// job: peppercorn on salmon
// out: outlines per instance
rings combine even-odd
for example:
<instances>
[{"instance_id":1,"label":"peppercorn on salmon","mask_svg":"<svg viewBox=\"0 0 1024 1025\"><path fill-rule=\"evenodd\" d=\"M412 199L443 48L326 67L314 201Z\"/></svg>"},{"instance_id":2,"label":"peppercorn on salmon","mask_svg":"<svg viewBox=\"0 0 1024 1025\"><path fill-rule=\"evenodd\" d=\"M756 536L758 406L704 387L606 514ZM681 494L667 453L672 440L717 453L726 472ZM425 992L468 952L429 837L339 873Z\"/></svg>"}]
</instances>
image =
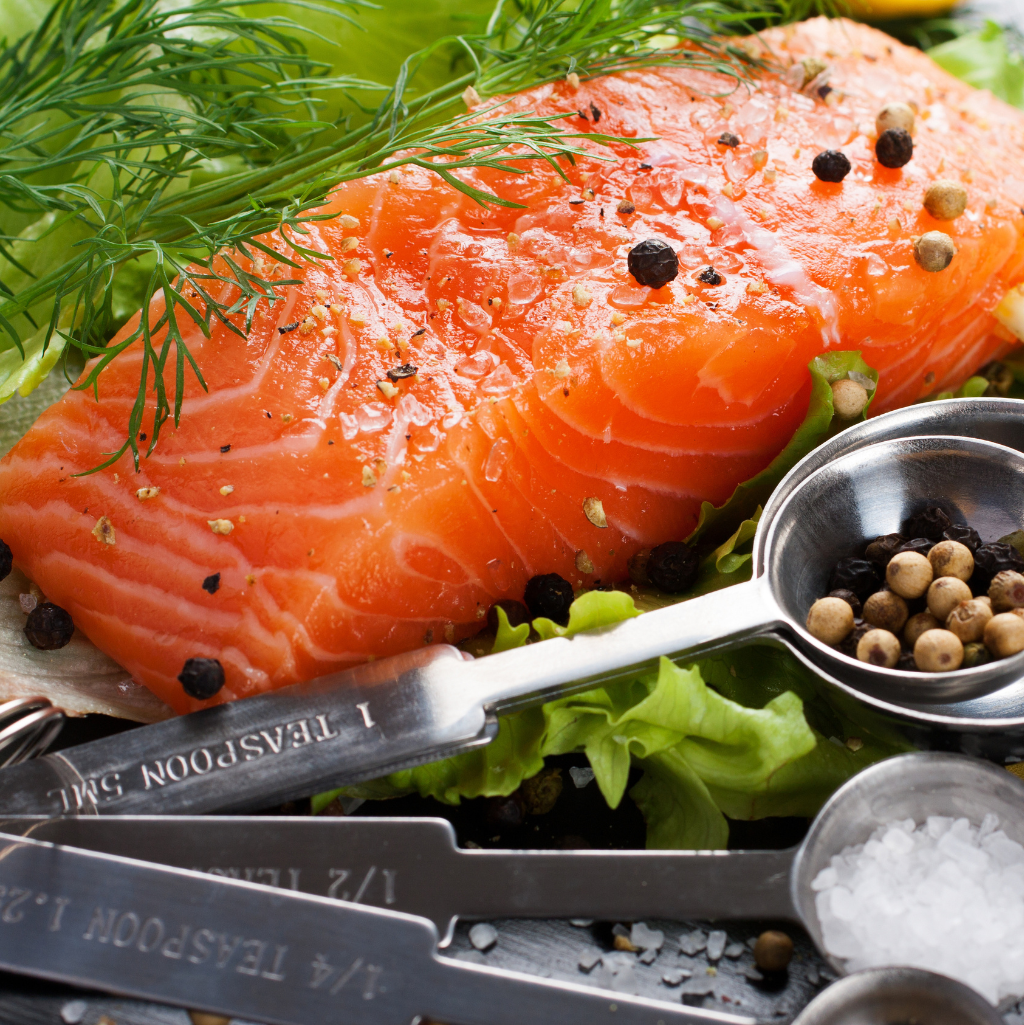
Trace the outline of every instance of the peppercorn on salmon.
<instances>
[{"instance_id":1,"label":"peppercorn on salmon","mask_svg":"<svg viewBox=\"0 0 1024 1025\"><path fill-rule=\"evenodd\" d=\"M276 304L261 303L244 338L215 323L209 340L195 330L185 336L210 390L190 381L179 429L168 429L136 474L128 455L103 472L81 477L121 446L136 393L142 350L127 350L100 378L99 397L75 390L48 411L0 465L0 532L19 566L95 643L179 712L201 706L177 681L187 658L216 658L226 674L215 703L311 678L352 663L474 633L496 597L518 597L533 574L557 572L578 586L622 579L636 550L690 533L703 500L719 503L781 450L808 408L808 361L827 349L859 349L880 374L874 411L892 408L954 384L1015 342L1014 328L1024 276L1024 114L950 77L922 55L863 25L820 19L764 35L786 70L738 88L708 73L660 68L546 86L507 101L515 109L563 112L577 130L650 141L601 148L567 169L569 183L541 162L520 177L492 170L463 171L471 183L517 201L522 209L482 208L423 168L404 168L342 186L331 201L338 218L311 224L306 242L337 259L304 268L300 286L279 286ZM875 159L876 116L891 103L915 110L912 159L900 168ZM954 251L946 269L926 271L916 239L940 231ZM923 204L928 188L941 179L954 199L937 211L966 210L938 221ZM826 149L846 155L817 162L839 182L820 181L811 164ZM661 258L677 263L677 276L660 286Z\"/></svg>"}]
</instances>

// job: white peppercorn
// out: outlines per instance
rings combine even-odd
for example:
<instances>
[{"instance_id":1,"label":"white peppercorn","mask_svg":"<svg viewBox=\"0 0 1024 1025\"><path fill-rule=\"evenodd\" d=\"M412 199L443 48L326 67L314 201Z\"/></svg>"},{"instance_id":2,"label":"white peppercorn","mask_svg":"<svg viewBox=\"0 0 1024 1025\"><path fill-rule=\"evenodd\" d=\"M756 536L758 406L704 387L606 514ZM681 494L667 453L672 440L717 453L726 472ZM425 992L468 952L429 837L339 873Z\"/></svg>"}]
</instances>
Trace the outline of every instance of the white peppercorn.
<instances>
[{"instance_id":1,"label":"white peppercorn","mask_svg":"<svg viewBox=\"0 0 1024 1025\"><path fill-rule=\"evenodd\" d=\"M914 647L914 660L919 670L926 672L948 672L958 669L963 661L964 649L961 640L949 630L938 629L925 632L918 639Z\"/></svg>"},{"instance_id":2,"label":"white peppercorn","mask_svg":"<svg viewBox=\"0 0 1024 1025\"><path fill-rule=\"evenodd\" d=\"M909 618L904 628L903 637L906 644L912 649L921 635L926 631L941 628L943 622L930 612L920 612Z\"/></svg>"},{"instance_id":3,"label":"white peppercorn","mask_svg":"<svg viewBox=\"0 0 1024 1025\"><path fill-rule=\"evenodd\" d=\"M903 628L910 613L904 599L892 591L885 590L874 593L865 602L863 608L863 619L873 626L898 634Z\"/></svg>"},{"instance_id":4,"label":"white peppercorn","mask_svg":"<svg viewBox=\"0 0 1024 1025\"><path fill-rule=\"evenodd\" d=\"M939 179L931 184L926 191L923 201L923 205L934 218L946 221L953 220L960 216L965 211L968 198L967 190L960 183L947 179Z\"/></svg>"},{"instance_id":5,"label":"white peppercorn","mask_svg":"<svg viewBox=\"0 0 1024 1025\"><path fill-rule=\"evenodd\" d=\"M890 588L901 597L908 599L917 598L926 592L933 579L933 570L928 558L916 552L900 552L891 559L886 568L886 580Z\"/></svg>"},{"instance_id":6,"label":"white peppercorn","mask_svg":"<svg viewBox=\"0 0 1024 1025\"><path fill-rule=\"evenodd\" d=\"M901 128L910 134L914 132L915 115L913 109L905 103L896 102L888 104L882 108L876 116L875 128L878 135L891 128Z\"/></svg>"},{"instance_id":7,"label":"white peppercorn","mask_svg":"<svg viewBox=\"0 0 1024 1025\"><path fill-rule=\"evenodd\" d=\"M969 548L960 542L949 540L942 540L929 551L928 558L932 566L935 578L953 577L963 581L969 580L974 571L974 558Z\"/></svg>"},{"instance_id":8,"label":"white peppercorn","mask_svg":"<svg viewBox=\"0 0 1024 1025\"><path fill-rule=\"evenodd\" d=\"M833 401L833 408L837 417L842 420L851 420L861 415L868 400L868 394L865 388L857 382L848 379L844 379L832 383Z\"/></svg>"},{"instance_id":9,"label":"white peppercorn","mask_svg":"<svg viewBox=\"0 0 1024 1025\"><path fill-rule=\"evenodd\" d=\"M946 629L952 632L964 643L981 640L984 636L987 625L993 617L992 609L985 603L975 598L961 603L950 612L946 620Z\"/></svg>"},{"instance_id":10,"label":"white peppercorn","mask_svg":"<svg viewBox=\"0 0 1024 1025\"><path fill-rule=\"evenodd\" d=\"M859 661L882 667L893 668L899 660L901 653L901 646L897 637L889 631L876 628L867 632L861 639L857 647L857 657ZM1020 624L1024 627L1024 619Z\"/></svg>"},{"instance_id":11,"label":"white peppercorn","mask_svg":"<svg viewBox=\"0 0 1024 1025\"><path fill-rule=\"evenodd\" d=\"M1024 618L1010 612L997 614L991 618L984 629L984 642L987 648L996 656L1002 658L1008 657L1024 650Z\"/></svg>"},{"instance_id":12,"label":"white peppercorn","mask_svg":"<svg viewBox=\"0 0 1024 1025\"><path fill-rule=\"evenodd\" d=\"M956 248L952 238L943 232L935 231L929 231L914 240L913 251L915 259L920 267L927 272L936 273L944 270L948 267L956 253Z\"/></svg>"},{"instance_id":13,"label":"white peppercorn","mask_svg":"<svg viewBox=\"0 0 1024 1025\"><path fill-rule=\"evenodd\" d=\"M826 597L817 600L811 607L807 617L806 626L811 635L829 645L836 645L849 634L854 625L854 615L851 606L843 599L832 597Z\"/></svg>"},{"instance_id":14,"label":"white peppercorn","mask_svg":"<svg viewBox=\"0 0 1024 1025\"><path fill-rule=\"evenodd\" d=\"M927 591L927 603L929 612L941 621L945 620L953 609L962 602L970 601L973 595L969 586L962 579L951 577L940 577L932 582Z\"/></svg>"},{"instance_id":15,"label":"white peppercorn","mask_svg":"<svg viewBox=\"0 0 1024 1025\"><path fill-rule=\"evenodd\" d=\"M988 590L988 594L995 612L1004 612L1016 608L1024 607L1024 574L1011 570L1005 570L998 573L993 579Z\"/></svg>"}]
</instances>

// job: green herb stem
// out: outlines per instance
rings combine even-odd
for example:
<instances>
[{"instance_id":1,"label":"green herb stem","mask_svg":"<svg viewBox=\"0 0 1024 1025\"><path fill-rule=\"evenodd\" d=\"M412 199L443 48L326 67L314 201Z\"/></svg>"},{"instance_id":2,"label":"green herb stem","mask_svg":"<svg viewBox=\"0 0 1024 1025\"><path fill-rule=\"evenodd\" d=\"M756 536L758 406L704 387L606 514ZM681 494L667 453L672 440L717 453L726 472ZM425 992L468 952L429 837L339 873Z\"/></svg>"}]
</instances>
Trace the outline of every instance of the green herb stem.
<instances>
[{"instance_id":1,"label":"green herb stem","mask_svg":"<svg viewBox=\"0 0 1024 1025\"><path fill-rule=\"evenodd\" d=\"M427 168L481 204L517 205L468 183L458 172L479 167L520 174L541 159L565 175L564 165L592 152L580 144L637 143L570 129L563 114L503 113L500 103L476 117L457 110L467 86L488 98L562 78L571 71L583 76L673 63L744 80L764 66L726 36L800 13L787 0L687 1L653 5L647 0L500 0L485 32L446 37L408 57L391 89L351 76L331 76L329 66L309 58L300 40L303 27L283 17L259 18L246 12L257 0L226 6L218 0L198 0L171 10L160 0L59 0L36 32L0 52L0 223L36 218L30 230L0 231L0 329L23 356L43 364L55 331L95 362L82 386L95 389L101 372L124 350L142 340L143 356L139 387L124 445L104 466L131 449L136 467L147 394L157 400L148 451L152 451L167 418L179 421L187 367L204 383L183 336L189 321L208 334L215 319L237 332L247 330L258 301L288 282L250 273L232 254L262 253L285 265L331 258L303 246L303 224L327 216L321 208L339 184L406 164ZM114 345L106 341L116 326L112 297L117 274L133 263L149 268L142 309L162 289L165 311L153 322L146 312L134 330ZM358 126L317 120L326 89L352 96L375 89L385 94L370 122ZM444 85L416 94L417 74L428 60L454 53L463 66ZM292 3L291 8L321 16L350 18L337 0ZM213 284L233 284L234 299L219 301ZM284 251L258 238L269 232L285 242ZM0 352L0 402L8 394ZM667 50L666 38L683 45Z\"/></svg>"}]
</instances>

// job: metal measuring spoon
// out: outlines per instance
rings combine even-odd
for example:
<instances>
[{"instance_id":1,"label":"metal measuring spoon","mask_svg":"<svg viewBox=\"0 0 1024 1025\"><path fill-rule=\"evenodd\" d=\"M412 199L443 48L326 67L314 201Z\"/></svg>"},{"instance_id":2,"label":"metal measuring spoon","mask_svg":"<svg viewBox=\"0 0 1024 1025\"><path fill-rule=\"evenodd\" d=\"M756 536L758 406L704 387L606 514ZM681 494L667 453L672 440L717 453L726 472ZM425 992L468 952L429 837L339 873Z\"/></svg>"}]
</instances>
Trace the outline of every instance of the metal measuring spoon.
<instances>
[{"instance_id":1,"label":"metal measuring spoon","mask_svg":"<svg viewBox=\"0 0 1024 1025\"><path fill-rule=\"evenodd\" d=\"M425 1020L467 1025L755 1025L752 1019L506 971L438 956L436 930L424 919L254 885L0 834L0 968L42 978L273 1025L304 1025L342 1021L349 1025L410 1025Z\"/></svg>"},{"instance_id":2,"label":"metal measuring spoon","mask_svg":"<svg viewBox=\"0 0 1024 1025\"><path fill-rule=\"evenodd\" d=\"M0 704L0 767L13 765L33 758L45 751L56 738L64 725L65 717L63 710L54 707L48 699L40 697L10 699Z\"/></svg>"},{"instance_id":3,"label":"metal measuring spoon","mask_svg":"<svg viewBox=\"0 0 1024 1025\"><path fill-rule=\"evenodd\" d=\"M200 867L214 873L407 912L433 921L443 942L450 940L455 918L589 918L608 921L711 919L788 920L802 924L826 957L810 883L844 847L864 842L877 826L911 817L919 823L932 814L977 819L994 811L1008 836L1024 843L1024 781L991 764L961 755L918 751L874 764L843 785L820 810L800 847L779 851L515 851L458 849L449 822L431 819L289 819L132 817L83 817L38 821L0 819L0 829L50 841L181 867ZM828 959L841 974L842 961Z\"/></svg>"},{"instance_id":4,"label":"metal measuring spoon","mask_svg":"<svg viewBox=\"0 0 1024 1025\"><path fill-rule=\"evenodd\" d=\"M913 436L946 436L971 437L1000 444L1024 452L1024 400L999 398L971 398L942 400L916 404L889 412L858 423L837 434L811 451L785 475L764 503L760 524L767 528L790 495L807 477L838 457L870 444ZM753 548L754 576L764 572L765 543L768 533L766 528L755 538Z\"/></svg>"},{"instance_id":5,"label":"metal measuring spoon","mask_svg":"<svg viewBox=\"0 0 1024 1025\"><path fill-rule=\"evenodd\" d=\"M940 974L909 967L868 969L838 980L821 993L798 1016L791 1025L890 1025L908 1023L916 1025L1004 1025L1003 1018L991 1004L970 987Z\"/></svg>"},{"instance_id":6,"label":"metal measuring spoon","mask_svg":"<svg viewBox=\"0 0 1024 1025\"><path fill-rule=\"evenodd\" d=\"M1024 522L1024 453L971 438L927 437L891 440L849 452L807 477L791 494L767 528L765 574L750 581L608 627L520 648L473 662L449 645L428 649L97 741L6 771L0 802L1 814L132 813L192 813L266 806L341 784L367 779L487 743L497 729L495 715L635 674L663 655L682 658L771 630L787 634L807 657L855 689L897 701L959 700L998 689L1024 670L1024 655L943 675L908 672L862 664L815 640L802 625L812 602L826 592L830 567L865 538L893 531L928 499L941 499L949 510L1000 535Z\"/></svg>"}]
</instances>

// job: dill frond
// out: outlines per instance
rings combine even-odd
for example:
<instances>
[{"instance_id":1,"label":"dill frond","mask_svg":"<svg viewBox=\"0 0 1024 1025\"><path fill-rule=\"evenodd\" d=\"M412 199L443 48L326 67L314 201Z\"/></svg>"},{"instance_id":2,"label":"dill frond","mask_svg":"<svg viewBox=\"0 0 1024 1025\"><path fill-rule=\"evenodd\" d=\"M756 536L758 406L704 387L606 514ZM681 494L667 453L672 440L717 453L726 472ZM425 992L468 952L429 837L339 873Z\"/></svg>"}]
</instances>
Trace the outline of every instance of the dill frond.
<instances>
[{"instance_id":1,"label":"dill frond","mask_svg":"<svg viewBox=\"0 0 1024 1025\"><path fill-rule=\"evenodd\" d=\"M233 254L262 255L289 268L327 257L302 246L303 223L325 217L318 211L332 190L345 181L409 163L428 168L480 203L515 204L466 184L457 171L480 166L521 174L537 159L559 167L584 152L560 118L492 111L475 117L455 113L467 85L488 98L578 73L581 77L658 64L683 64L745 80L762 66L728 36L799 14L818 0L679 0L661 5L645 0L499 0L485 32L447 37L408 57L391 89L356 78L330 76L330 68L309 58L299 37L309 30L287 19L247 14L256 1L194 0L176 8L160 0L59 0L35 33L0 50L0 333L9 339L8 351L0 353L0 400L32 387L70 347L96 360L82 386L96 390L102 371L130 345L143 343L139 388L124 445L102 465L110 465L131 449L136 467L147 397L156 398L148 455L168 418L179 421L187 372L206 385L182 335L190 321L208 335L215 319L237 332L240 313L247 331L259 298L276 299L274 287L293 280L250 273ZM165 311L114 345L106 342L117 322L116 281L131 268L144 279L143 311L162 289ZM370 122L356 127L317 120L322 93L340 89L353 98L371 89L386 93ZM416 93L417 71L445 51L455 54L462 71L441 87ZM325 17L349 17L336 0L292 0L291 9ZM271 246L258 238L270 231L285 245ZM587 133L589 141L612 142L608 137Z\"/></svg>"}]
</instances>

